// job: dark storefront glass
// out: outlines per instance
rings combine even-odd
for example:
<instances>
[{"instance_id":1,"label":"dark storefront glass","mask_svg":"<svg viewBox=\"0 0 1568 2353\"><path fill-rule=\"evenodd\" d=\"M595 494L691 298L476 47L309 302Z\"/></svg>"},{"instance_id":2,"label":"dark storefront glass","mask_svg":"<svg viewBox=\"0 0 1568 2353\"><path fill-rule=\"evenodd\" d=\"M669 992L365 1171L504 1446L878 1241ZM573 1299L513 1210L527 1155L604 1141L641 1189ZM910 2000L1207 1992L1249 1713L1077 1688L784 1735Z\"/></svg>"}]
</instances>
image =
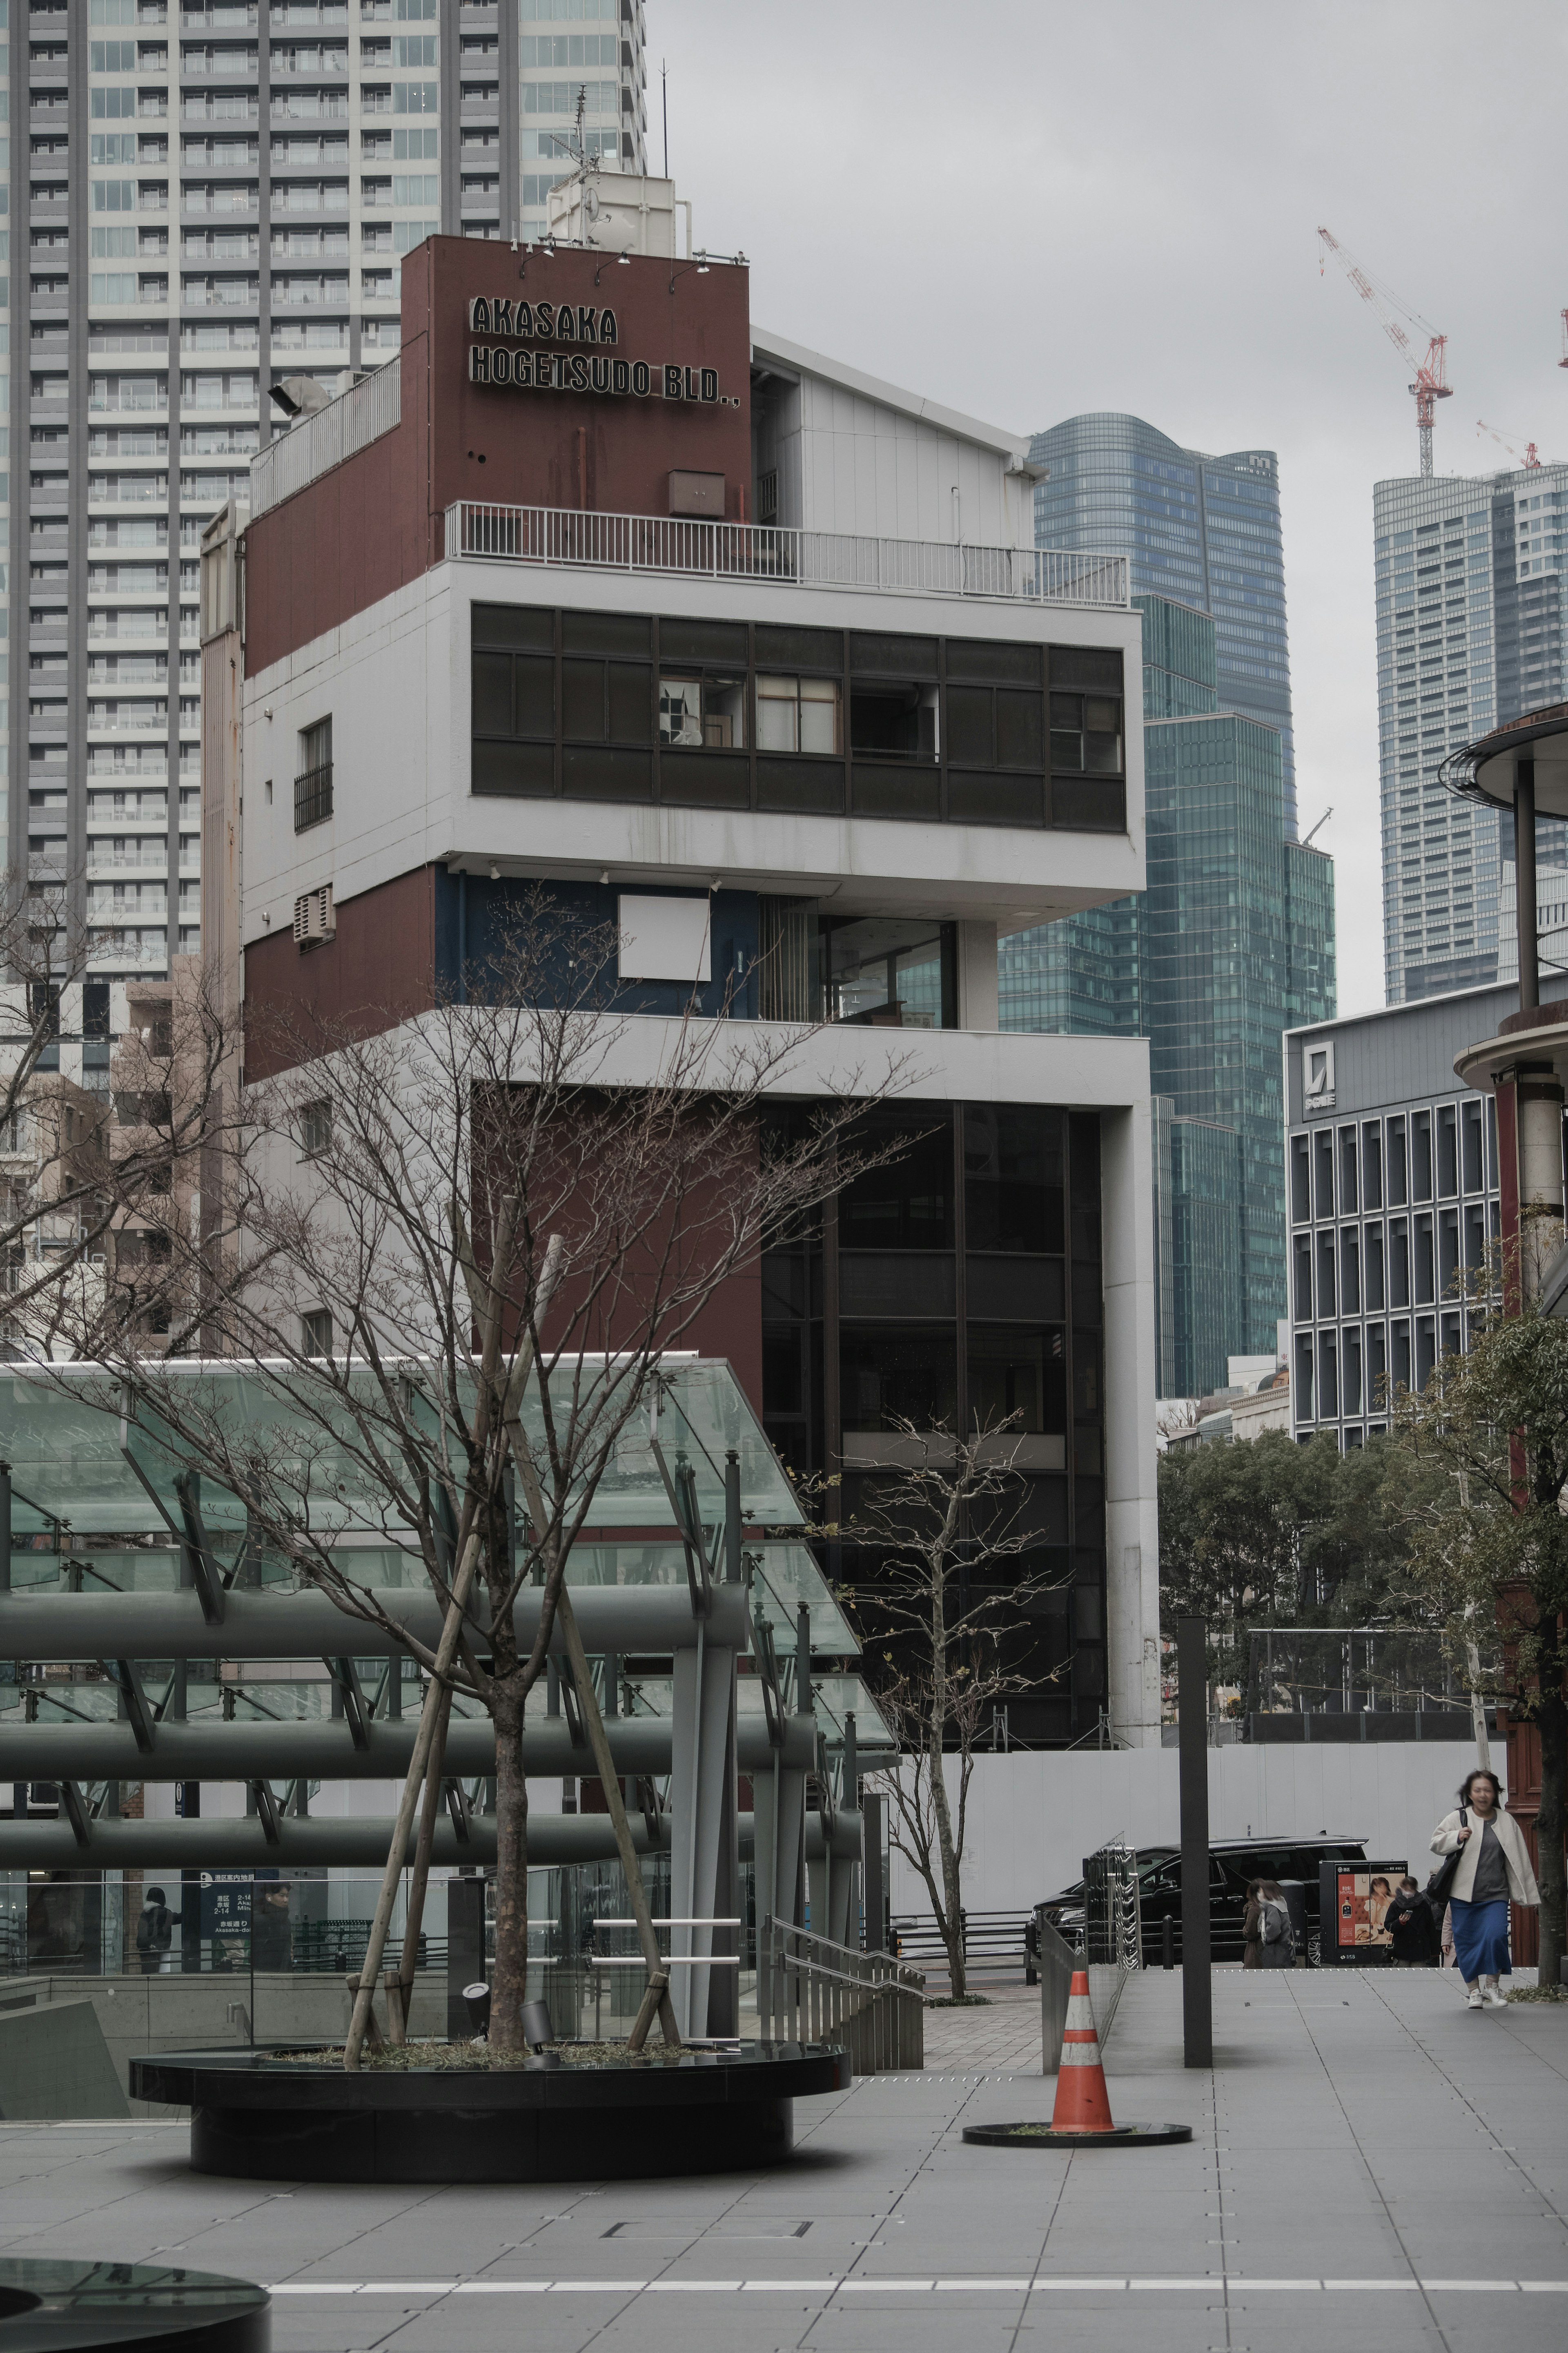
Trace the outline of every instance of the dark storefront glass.
<instances>
[{"instance_id":1,"label":"dark storefront glass","mask_svg":"<svg viewBox=\"0 0 1568 2353\"><path fill-rule=\"evenodd\" d=\"M1026 1549L975 1572L1001 1590L1037 1577L1041 1588L1008 1612L1008 1662L1028 1686L1008 1703L998 1737L1016 1746L1061 1744L1096 1731L1105 1702L1103 1343L1099 1117L1040 1106L900 1103L868 1113L860 1130L863 1148L898 1155L847 1184L810 1237L771 1250L763 1260L764 1396L767 1433L793 1468L844 1475L833 1518L847 1521L876 1500L879 1471L908 1455L889 1430L893 1419L959 1429L1011 1418L1021 1485L1005 1507ZM867 1553L830 1545L826 1566L873 1614L879 1564ZM778 1115L782 1125L810 1118L805 1106ZM983 1555L987 1528L969 1529Z\"/></svg>"}]
</instances>

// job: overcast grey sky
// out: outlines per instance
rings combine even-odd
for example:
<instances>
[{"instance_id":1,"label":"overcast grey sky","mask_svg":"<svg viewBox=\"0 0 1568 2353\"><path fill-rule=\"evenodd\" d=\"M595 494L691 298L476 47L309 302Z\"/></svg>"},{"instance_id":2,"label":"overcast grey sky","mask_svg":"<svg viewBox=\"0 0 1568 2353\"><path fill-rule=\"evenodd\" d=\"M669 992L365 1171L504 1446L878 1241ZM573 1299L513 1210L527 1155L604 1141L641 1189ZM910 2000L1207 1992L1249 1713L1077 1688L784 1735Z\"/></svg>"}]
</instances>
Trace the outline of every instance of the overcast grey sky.
<instances>
[{"instance_id":1,"label":"overcast grey sky","mask_svg":"<svg viewBox=\"0 0 1568 2353\"><path fill-rule=\"evenodd\" d=\"M1134 411L1182 443L1213 451L1268 446L1279 453L1302 831L1333 805L1319 841L1336 857L1341 1010L1384 1001L1370 487L1377 477L1417 470L1414 407L1395 351L1334 265L1319 277L1319 222L1448 336L1452 398L1438 407L1436 469L1468 474L1511 461L1474 429L1479 417L1560 455L1568 450L1568 375L1556 369L1568 284L1562 141L1567 16L1551 5L1390 0L1288 8L1275 0L1104 0L1092 8L1031 0L647 0L651 168L661 165L658 62L668 58L670 172L694 205L697 242L752 258L753 318L774 331L1019 431L1090 408Z\"/></svg>"}]
</instances>

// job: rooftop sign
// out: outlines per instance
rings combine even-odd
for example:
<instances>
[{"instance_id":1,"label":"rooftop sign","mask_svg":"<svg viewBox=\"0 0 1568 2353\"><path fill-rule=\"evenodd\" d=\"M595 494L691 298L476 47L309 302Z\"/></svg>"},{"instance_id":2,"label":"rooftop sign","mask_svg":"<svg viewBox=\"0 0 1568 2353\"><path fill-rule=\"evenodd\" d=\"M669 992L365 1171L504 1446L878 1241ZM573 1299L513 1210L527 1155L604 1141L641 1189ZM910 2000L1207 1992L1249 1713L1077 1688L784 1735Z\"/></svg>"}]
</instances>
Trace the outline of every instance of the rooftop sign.
<instances>
[{"instance_id":1,"label":"rooftop sign","mask_svg":"<svg viewBox=\"0 0 1568 2353\"><path fill-rule=\"evenodd\" d=\"M737 396L721 395L716 369L619 356L619 326L613 308L478 296L468 305L470 335L513 338L513 343L470 343L468 371L470 383L507 388L587 392L598 395L739 406ZM545 350L514 347L517 341L525 345L540 342L572 347Z\"/></svg>"}]
</instances>

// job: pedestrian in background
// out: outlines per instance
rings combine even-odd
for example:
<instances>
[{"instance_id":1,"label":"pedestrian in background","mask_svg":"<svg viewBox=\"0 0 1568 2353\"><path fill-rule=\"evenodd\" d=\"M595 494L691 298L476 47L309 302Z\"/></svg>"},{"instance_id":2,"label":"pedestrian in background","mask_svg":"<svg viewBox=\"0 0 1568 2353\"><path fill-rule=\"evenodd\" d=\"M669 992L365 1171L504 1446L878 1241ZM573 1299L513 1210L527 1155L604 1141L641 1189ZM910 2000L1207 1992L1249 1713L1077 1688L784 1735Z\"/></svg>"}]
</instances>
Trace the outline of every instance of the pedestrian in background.
<instances>
[{"instance_id":1,"label":"pedestrian in background","mask_svg":"<svg viewBox=\"0 0 1568 2353\"><path fill-rule=\"evenodd\" d=\"M1294 1963L1294 1936L1287 1899L1276 1882L1258 1878L1248 1883L1247 1898L1243 1922L1243 1968L1290 1968Z\"/></svg>"},{"instance_id":2,"label":"pedestrian in background","mask_svg":"<svg viewBox=\"0 0 1568 2353\"><path fill-rule=\"evenodd\" d=\"M1458 1853L1458 1861L1448 1891L1457 1962L1466 1985L1468 2009L1505 2007L1498 1979L1512 1973L1509 1947L1509 1903L1538 1907L1539 1891L1521 1830L1501 1807L1500 1784L1493 1773L1480 1767L1468 1775L1459 1793L1460 1806L1439 1822L1431 1841L1431 1852L1446 1858Z\"/></svg>"},{"instance_id":3,"label":"pedestrian in background","mask_svg":"<svg viewBox=\"0 0 1568 2353\"><path fill-rule=\"evenodd\" d=\"M1432 1966L1436 1957L1437 1936L1433 1908L1422 1894L1415 1878L1407 1874L1401 1879L1384 1920L1392 1940L1391 1966L1408 1968Z\"/></svg>"},{"instance_id":4,"label":"pedestrian in background","mask_svg":"<svg viewBox=\"0 0 1568 2353\"><path fill-rule=\"evenodd\" d=\"M151 1884L146 1890L143 1907L137 1920L136 1941L142 1972L148 1975L158 1974L165 1965L172 1947L173 1931L173 1915L167 1905L163 1887Z\"/></svg>"}]
</instances>

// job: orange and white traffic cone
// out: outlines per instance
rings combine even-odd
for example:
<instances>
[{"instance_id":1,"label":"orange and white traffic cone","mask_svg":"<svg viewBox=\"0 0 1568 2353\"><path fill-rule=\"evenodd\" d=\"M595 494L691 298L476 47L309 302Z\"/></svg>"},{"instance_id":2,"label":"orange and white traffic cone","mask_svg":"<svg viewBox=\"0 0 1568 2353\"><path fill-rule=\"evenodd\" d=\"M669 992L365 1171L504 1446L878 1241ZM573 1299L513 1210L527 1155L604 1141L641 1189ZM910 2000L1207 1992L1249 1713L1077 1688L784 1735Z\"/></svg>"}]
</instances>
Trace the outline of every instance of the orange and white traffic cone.
<instances>
[{"instance_id":1,"label":"orange and white traffic cone","mask_svg":"<svg viewBox=\"0 0 1568 2353\"><path fill-rule=\"evenodd\" d=\"M1051 2127L1053 2132L1112 2133L1114 2128L1091 2004L1088 1971L1079 1969L1072 1974Z\"/></svg>"}]
</instances>

